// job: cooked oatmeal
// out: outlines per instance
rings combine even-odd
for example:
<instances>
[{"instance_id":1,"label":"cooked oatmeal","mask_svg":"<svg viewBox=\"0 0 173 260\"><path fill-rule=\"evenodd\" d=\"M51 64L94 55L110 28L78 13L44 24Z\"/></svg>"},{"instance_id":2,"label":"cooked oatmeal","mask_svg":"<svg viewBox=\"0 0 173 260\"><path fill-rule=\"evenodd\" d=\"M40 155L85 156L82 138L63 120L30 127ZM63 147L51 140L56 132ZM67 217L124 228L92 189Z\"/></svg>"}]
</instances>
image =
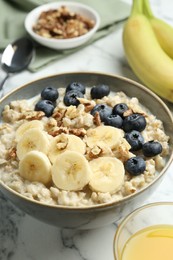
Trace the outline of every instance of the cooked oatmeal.
<instances>
[{"instance_id":1,"label":"cooked oatmeal","mask_svg":"<svg viewBox=\"0 0 173 260\"><path fill-rule=\"evenodd\" d=\"M98 99L91 99L90 93L90 89L87 88L84 96L78 98L79 104L75 105L66 106L63 101L65 90L64 88L58 88L59 96L56 101L56 105L51 116L47 117L43 111L35 111L35 105L40 99L40 95L36 96L29 100L16 100L5 106L2 115L2 122L0 126L0 180L10 188L31 199L39 201L43 203L54 205L77 206L85 206L111 202L119 200L126 196L136 192L152 182L163 168L165 164L165 159L169 152L169 137L165 134L162 122L141 105L136 97L128 98L124 92L112 93ZM27 122L36 121L37 127L47 135L47 142L44 152L49 161L48 163L52 166L56 160L56 156L53 153L53 140L57 140L55 145L59 148L57 156L62 156L68 150L76 150L70 142L75 140L76 148L84 162L89 164L91 175L88 175L81 187L76 188L69 186L66 188L58 187L56 177L51 172L47 179L40 181L33 181L22 176L19 170L20 162L23 158L19 151L19 144L22 137L18 134L19 128ZM106 139L106 145L104 142L104 136L94 142L90 138L92 131L104 126L104 122L102 121L99 112L92 115L91 110L98 104L105 104L113 108L116 104L124 103L128 106L128 110L124 114L124 118L135 113L142 115L146 121L146 127L141 133L145 143L153 140L159 142L162 147L162 151L157 155L148 157L143 155L141 149L132 152L131 146L126 139L122 127L117 128L111 126L111 128L117 129L118 140L114 140L114 144L112 146L112 138L116 138L112 135L110 140ZM124 167L125 163L131 158L136 158L136 156L143 158L145 162L145 170L139 174L131 174L125 169L124 174L119 177L122 181L118 183L117 187L109 192L104 189L103 184L98 188L92 184L91 176L93 161L103 157L116 159Z\"/></svg>"}]
</instances>

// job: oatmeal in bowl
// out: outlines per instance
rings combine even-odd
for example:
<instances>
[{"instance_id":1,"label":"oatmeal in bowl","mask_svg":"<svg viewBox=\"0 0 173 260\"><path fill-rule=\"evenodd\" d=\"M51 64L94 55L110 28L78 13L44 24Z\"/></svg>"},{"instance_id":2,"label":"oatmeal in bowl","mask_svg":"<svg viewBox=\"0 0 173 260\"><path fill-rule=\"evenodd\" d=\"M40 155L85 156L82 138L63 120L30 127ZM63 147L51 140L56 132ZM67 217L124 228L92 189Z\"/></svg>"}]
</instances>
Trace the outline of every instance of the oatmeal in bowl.
<instances>
[{"instance_id":1,"label":"oatmeal in bowl","mask_svg":"<svg viewBox=\"0 0 173 260\"><path fill-rule=\"evenodd\" d=\"M118 77L106 76L110 80L105 80L104 75L83 73L73 74L55 76L32 83L20 90L31 88L29 95L20 95L20 99L6 98L2 111L2 121L0 127L0 147L1 151L0 158L0 178L2 185L26 200L37 204L54 208L75 209L102 208L118 204L141 194L160 179L170 160L171 149L171 140L170 133L160 118L151 111L150 107L146 106L145 97L140 100L141 94L134 95L126 90L126 85L135 83ZM151 92L142 87L142 91L146 92L146 98ZM38 83L39 88L33 96L34 88ZM166 107L164 112L169 114ZM91 77L90 83L87 76ZM11 95L17 96L15 92Z\"/></svg>"}]
</instances>

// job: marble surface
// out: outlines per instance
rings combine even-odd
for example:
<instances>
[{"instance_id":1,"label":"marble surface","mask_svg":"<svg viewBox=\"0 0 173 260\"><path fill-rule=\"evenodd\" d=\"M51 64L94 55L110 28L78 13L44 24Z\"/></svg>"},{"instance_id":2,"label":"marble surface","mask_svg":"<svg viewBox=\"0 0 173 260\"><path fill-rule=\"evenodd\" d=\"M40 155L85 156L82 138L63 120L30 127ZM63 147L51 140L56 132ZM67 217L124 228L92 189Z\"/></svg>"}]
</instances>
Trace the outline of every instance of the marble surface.
<instances>
[{"instance_id":1,"label":"marble surface","mask_svg":"<svg viewBox=\"0 0 173 260\"><path fill-rule=\"evenodd\" d=\"M117 225L116 223L99 229L87 231L69 230L59 229L45 224L32 218L20 211L4 198L0 192L0 260L77 260L113 260L113 240ZM122 25L120 25L114 33L98 41L92 45L76 53L57 62L53 63L41 70L35 73L31 73L26 71L11 77L5 84L5 94L16 87L38 78L57 73L76 71L94 71L117 74L139 81L129 67L125 58L121 40L122 32ZM173 171L173 165L171 165L163 181L159 187L149 199L144 202L144 204L157 201L173 201L173 190L172 186L173 180L172 169ZM173 24L172 16L173 2L170 0L150 0L153 6L154 12L167 21ZM131 4L130 0L125 1ZM2 71L0 76L3 76Z\"/></svg>"}]
</instances>

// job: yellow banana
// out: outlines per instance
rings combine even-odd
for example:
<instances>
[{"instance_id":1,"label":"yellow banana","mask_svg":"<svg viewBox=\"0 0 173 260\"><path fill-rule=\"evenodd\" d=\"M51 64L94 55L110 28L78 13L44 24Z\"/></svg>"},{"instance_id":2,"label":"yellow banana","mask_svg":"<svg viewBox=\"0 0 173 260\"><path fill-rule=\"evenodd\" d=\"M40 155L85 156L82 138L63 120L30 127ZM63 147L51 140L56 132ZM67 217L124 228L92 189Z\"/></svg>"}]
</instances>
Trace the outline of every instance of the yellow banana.
<instances>
[{"instance_id":1,"label":"yellow banana","mask_svg":"<svg viewBox=\"0 0 173 260\"><path fill-rule=\"evenodd\" d=\"M144 15L148 18L156 36L163 50L173 59L173 27L162 20L154 16L151 9L149 2L149 0L143 0L143 9Z\"/></svg>"},{"instance_id":2,"label":"yellow banana","mask_svg":"<svg viewBox=\"0 0 173 260\"><path fill-rule=\"evenodd\" d=\"M158 42L154 32L148 20L142 13L142 0L134 0L131 14L123 30L123 43L126 56L129 63L135 73L144 84L156 93L162 97L172 102L173 102L173 61L163 50Z\"/></svg>"}]
</instances>

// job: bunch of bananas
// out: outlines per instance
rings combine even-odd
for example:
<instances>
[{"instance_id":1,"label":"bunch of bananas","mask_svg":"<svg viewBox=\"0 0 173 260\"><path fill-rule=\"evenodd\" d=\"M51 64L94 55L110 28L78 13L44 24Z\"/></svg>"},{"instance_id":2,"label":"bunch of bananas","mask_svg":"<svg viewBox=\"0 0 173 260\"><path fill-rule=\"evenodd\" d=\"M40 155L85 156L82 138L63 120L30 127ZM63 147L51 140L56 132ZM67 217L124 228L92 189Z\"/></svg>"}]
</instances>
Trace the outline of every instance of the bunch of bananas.
<instances>
[{"instance_id":1,"label":"bunch of bananas","mask_svg":"<svg viewBox=\"0 0 173 260\"><path fill-rule=\"evenodd\" d=\"M149 0L133 0L132 10L129 18L125 25L123 32L123 43L126 56L129 63L131 67L134 72L143 83L154 92L163 98L173 103L173 28L165 22L155 17L152 12L150 7Z\"/></svg>"}]
</instances>

